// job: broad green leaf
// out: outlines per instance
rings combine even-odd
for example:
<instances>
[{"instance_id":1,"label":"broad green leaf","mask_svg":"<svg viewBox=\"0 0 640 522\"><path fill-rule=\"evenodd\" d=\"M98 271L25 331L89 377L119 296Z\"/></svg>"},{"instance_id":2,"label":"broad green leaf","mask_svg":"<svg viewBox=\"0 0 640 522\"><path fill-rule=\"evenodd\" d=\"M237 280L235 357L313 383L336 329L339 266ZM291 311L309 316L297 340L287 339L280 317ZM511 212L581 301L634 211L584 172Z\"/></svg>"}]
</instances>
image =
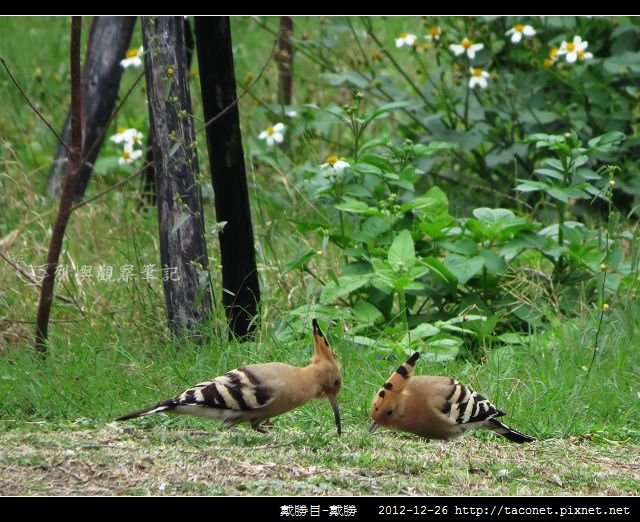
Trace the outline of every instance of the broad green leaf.
<instances>
[{"instance_id":1,"label":"broad green leaf","mask_svg":"<svg viewBox=\"0 0 640 522\"><path fill-rule=\"evenodd\" d=\"M352 310L354 318L358 321L365 324L372 325L379 320L383 319L383 314L372 304L364 300L360 299L356 303Z\"/></svg>"},{"instance_id":2,"label":"broad green leaf","mask_svg":"<svg viewBox=\"0 0 640 522\"><path fill-rule=\"evenodd\" d=\"M388 261L393 270L397 272L405 270L413 266L416 261L414 242L410 232L407 230L402 230L394 240L388 252Z\"/></svg>"},{"instance_id":3,"label":"broad green leaf","mask_svg":"<svg viewBox=\"0 0 640 522\"><path fill-rule=\"evenodd\" d=\"M590 140L588 142L589 147L601 151L609 150L617 145L625 139L625 135L621 132L615 131L611 131Z\"/></svg>"},{"instance_id":4,"label":"broad green leaf","mask_svg":"<svg viewBox=\"0 0 640 522\"><path fill-rule=\"evenodd\" d=\"M464 285L473 277L479 273L484 265L484 260L481 256L468 257L455 254L449 254L444 260L444 264L447 268L457 279L459 283Z\"/></svg>"},{"instance_id":5,"label":"broad green leaf","mask_svg":"<svg viewBox=\"0 0 640 522\"><path fill-rule=\"evenodd\" d=\"M427 265L431 273L442 282L448 285L454 285L457 283L457 279L455 275L447 268L443 262L438 259L431 257L423 258L423 262Z\"/></svg>"},{"instance_id":6,"label":"broad green leaf","mask_svg":"<svg viewBox=\"0 0 640 522\"><path fill-rule=\"evenodd\" d=\"M514 218L514 214L511 210L499 208L494 209L490 208L483 207L481 208L477 208L473 210L473 215L478 219L488 224L494 224L504 220L508 220Z\"/></svg>"},{"instance_id":7,"label":"broad green leaf","mask_svg":"<svg viewBox=\"0 0 640 522\"><path fill-rule=\"evenodd\" d=\"M498 255L494 252L490 250L481 250L480 255L484 260L484 264L488 272L495 275L499 275L504 274L507 270L507 266L503 258Z\"/></svg>"},{"instance_id":8,"label":"broad green leaf","mask_svg":"<svg viewBox=\"0 0 640 522\"><path fill-rule=\"evenodd\" d=\"M548 189L549 185L545 183L531 180L527 180L520 183L516 186L516 190L521 192L544 191Z\"/></svg>"},{"instance_id":9,"label":"broad green leaf","mask_svg":"<svg viewBox=\"0 0 640 522\"><path fill-rule=\"evenodd\" d=\"M335 301L335 300L351 293L365 285L369 282L369 277L365 275L360 275L356 276L342 276L337 279L337 281L332 281L325 286L322 292L320 301L324 304Z\"/></svg>"},{"instance_id":10,"label":"broad green leaf","mask_svg":"<svg viewBox=\"0 0 640 522\"><path fill-rule=\"evenodd\" d=\"M367 214L371 215L380 214L379 210L373 207L369 207L365 202L347 196L343 198L343 202L336 204L335 207L336 209L348 212L363 214Z\"/></svg>"}]
</instances>

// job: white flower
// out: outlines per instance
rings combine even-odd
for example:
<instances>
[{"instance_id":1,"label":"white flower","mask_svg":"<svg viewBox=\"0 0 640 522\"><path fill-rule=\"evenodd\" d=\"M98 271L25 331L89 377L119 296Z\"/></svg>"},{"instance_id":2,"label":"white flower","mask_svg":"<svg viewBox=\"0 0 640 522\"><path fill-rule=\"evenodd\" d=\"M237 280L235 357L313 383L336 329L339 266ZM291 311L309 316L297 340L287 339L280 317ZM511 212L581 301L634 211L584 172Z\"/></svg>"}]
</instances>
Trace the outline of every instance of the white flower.
<instances>
[{"instance_id":1,"label":"white flower","mask_svg":"<svg viewBox=\"0 0 640 522\"><path fill-rule=\"evenodd\" d=\"M129 164L140 158L143 154L143 150L134 150L133 145L129 143L125 143L123 152L119 158L118 163L121 165L125 164Z\"/></svg>"},{"instance_id":2,"label":"white flower","mask_svg":"<svg viewBox=\"0 0 640 522\"><path fill-rule=\"evenodd\" d=\"M142 65L142 61L140 57L144 51L142 46L137 49L131 49L127 51L125 59L121 60L120 65L124 68L134 67L137 68Z\"/></svg>"},{"instance_id":3,"label":"white flower","mask_svg":"<svg viewBox=\"0 0 640 522\"><path fill-rule=\"evenodd\" d=\"M135 144L142 144L143 134L140 132L133 128L118 128L118 132L114 135L110 137L111 141L118 144L121 143L134 145Z\"/></svg>"},{"instance_id":4,"label":"white flower","mask_svg":"<svg viewBox=\"0 0 640 522\"><path fill-rule=\"evenodd\" d=\"M345 169L350 167L350 164L347 162L338 158L338 156L332 155L327 158L326 163L322 164L320 167L324 169L332 169L335 174L341 174Z\"/></svg>"},{"instance_id":5,"label":"white flower","mask_svg":"<svg viewBox=\"0 0 640 522\"><path fill-rule=\"evenodd\" d=\"M273 126L268 127L265 131L262 131L259 135L259 139L266 140L268 146L271 147L276 143L282 143L284 140L284 133L286 128L283 123L277 123Z\"/></svg>"},{"instance_id":6,"label":"white flower","mask_svg":"<svg viewBox=\"0 0 640 522\"><path fill-rule=\"evenodd\" d=\"M429 29L428 34L424 37L429 41L436 41L440 40L440 35L441 37L442 32L441 28L438 26L434 26Z\"/></svg>"},{"instance_id":7,"label":"white flower","mask_svg":"<svg viewBox=\"0 0 640 522\"><path fill-rule=\"evenodd\" d=\"M285 116L287 116L289 118L293 118L297 116L298 114L299 113L295 110L292 109L285 111Z\"/></svg>"},{"instance_id":8,"label":"white flower","mask_svg":"<svg viewBox=\"0 0 640 522\"><path fill-rule=\"evenodd\" d=\"M405 33L401 33L398 38L395 39L396 47L399 48L406 45L412 47L417 39L416 35L412 34Z\"/></svg>"},{"instance_id":9,"label":"white flower","mask_svg":"<svg viewBox=\"0 0 640 522\"><path fill-rule=\"evenodd\" d=\"M564 55L568 63L575 63L577 59L586 60L593 58L593 54L585 51L588 45L588 41L582 41L581 36L574 36L573 41L569 42L563 41L559 50L557 53L558 56Z\"/></svg>"},{"instance_id":10,"label":"white flower","mask_svg":"<svg viewBox=\"0 0 640 522\"><path fill-rule=\"evenodd\" d=\"M466 37L458 44L452 44L448 47L453 51L456 56L466 53L469 59L473 60L475 58L476 52L482 50L485 46L482 44L475 44Z\"/></svg>"},{"instance_id":11,"label":"white flower","mask_svg":"<svg viewBox=\"0 0 640 522\"><path fill-rule=\"evenodd\" d=\"M523 36L530 37L535 35L536 33L535 29L529 25L517 24L512 28L505 33L507 36L511 34L511 43L519 43Z\"/></svg>"},{"instance_id":12,"label":"white flower","mask_svg":"<svg viewBox=\"0 0 640 522\"><path fill-rule=\"evenodd\" d=\"M471 77L469 81L469 87L474 89L477 85L482 89L487 89L488 83L489 73L485 71L480 68L475 68L471 67L470 69Z\"/></svg>"}]
</instances>

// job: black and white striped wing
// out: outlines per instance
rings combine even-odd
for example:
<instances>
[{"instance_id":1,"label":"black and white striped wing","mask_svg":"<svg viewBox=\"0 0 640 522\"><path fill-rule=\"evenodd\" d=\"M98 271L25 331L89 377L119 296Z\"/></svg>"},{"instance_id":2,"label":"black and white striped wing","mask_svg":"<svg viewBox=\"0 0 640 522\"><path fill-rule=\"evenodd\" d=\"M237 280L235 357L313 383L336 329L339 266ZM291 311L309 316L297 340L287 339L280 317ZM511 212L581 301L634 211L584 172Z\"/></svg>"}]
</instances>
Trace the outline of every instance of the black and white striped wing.
<instances>
[{"instance_id":1,"label":"black and white striped wing","mask_svg":"<svg viewBox=\"0 0 640 522\"><path fill-rule=\"evenodd\" d=\"M447 415L453 423L461 425L476 423L480 423L487 420L505 415L505 413L498 409L487 399L483 396L475 392L470 388L451 378L452 388L450 394L446 397L444 406L442 411Z\"/></svg>"},{"instance_id":2,"label":"black and white striped wing","mask_svg":"<svg viewBox=\"0 0 640 522\"><path fill-rule=\"evenodd\" d=\"M273 401L274 397L273 392L268 388L260 383L259 379L247 368L243 367L230 371L224 375L216 378L211 381L205 381L190 388L172 399L165 401L166 405L181 406L200 406L217 409L238 411L238 412L255 410L265 407Z\"/></svg>"}]
</instances>

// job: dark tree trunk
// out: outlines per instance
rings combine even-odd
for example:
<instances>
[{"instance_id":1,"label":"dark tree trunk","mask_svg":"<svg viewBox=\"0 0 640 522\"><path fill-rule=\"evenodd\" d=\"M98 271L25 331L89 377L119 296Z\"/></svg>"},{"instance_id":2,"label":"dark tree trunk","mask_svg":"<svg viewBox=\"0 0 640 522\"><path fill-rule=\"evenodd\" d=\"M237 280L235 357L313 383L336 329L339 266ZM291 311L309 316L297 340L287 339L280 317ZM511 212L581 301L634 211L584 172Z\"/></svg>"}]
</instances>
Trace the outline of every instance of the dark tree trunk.
<instances>
[{"instance_id":1,"label":"dark tree trunk","mask_svg":"<svg viewBox=\"0 0 640 522\"><path fill-rule=\"evenodd\" d=\"M195 30L205 122L214 119L206 128L217 221L227 223L219 233L222 265L223 301L232 332L237 336L244 337L255 329L255 318L260 297L243 150L240 129L229 17L195 17Z\"/></svg>"},{"instance_id":2,"label":"dark tree trunk","mask_svg":"<svg viewBox=\"0 0 640 522\"><path fill-rule=\"evenodd\" d=\"M84 67L85 132L82 153L84 160L75 190L75 196L78 200L83 197L90 178L94 163L104 139L104 133L114 109L123 70L120 64L130 44L136 17L123 17L97 16L93 22ZM51 197L57 197L61 193L64 174L67 169L67 153L64 147L59 144L54 162L48 178L47 191ZM63 127L62 139L68 144L71 133L70 116L68 116Z\"/></svg>"},{"instance_id":3,"label":"dark tree trunk","mask_svg":"<svg viewBox=\"0 0 640 522\"><path fill-rule=\"evenodd\" d=\"M208 268L208 258L204 233L201 191L197 181L199 169L195 140L185 47L183 17L142 17L143 40L145 51L145 69L151 126L153 130L153 152L155 167L157 201L159 216L161 262L165 271L163 277L165 298L170 330L178 337L186 335L193 337L198 335L197 328L209 315L212 305Z\"/></svg>"},{"instance_id":4,"label":"dark tree trunk","mask_svg":"<svg viewBox=\"0 0 640 522\"><path fill-rule=\"evenodd\" d=\"M153 152L152 148L153 136L151 130L148 134L146 160L147 165L142 175L142 201L151 205L156 205L155 180L155 168L153 162ZM195 47L195 42L189 21L185 18L184 23L184 33L187 57L187 70L191 69Z\"/></svg>"},{"instance_id":5,"label":"dark tree trunk","mask_svg":"<svg viewBox=\"0 0 640 522\"><path fill-rule=\"evenodd\" d=\"M282 105L287 106L291 104L292 100L293 61L293 48L290 38L293 32L293 19L288 16L280 16L280 30L278 42L278 102Z\"/></svg>"}]
</instances>

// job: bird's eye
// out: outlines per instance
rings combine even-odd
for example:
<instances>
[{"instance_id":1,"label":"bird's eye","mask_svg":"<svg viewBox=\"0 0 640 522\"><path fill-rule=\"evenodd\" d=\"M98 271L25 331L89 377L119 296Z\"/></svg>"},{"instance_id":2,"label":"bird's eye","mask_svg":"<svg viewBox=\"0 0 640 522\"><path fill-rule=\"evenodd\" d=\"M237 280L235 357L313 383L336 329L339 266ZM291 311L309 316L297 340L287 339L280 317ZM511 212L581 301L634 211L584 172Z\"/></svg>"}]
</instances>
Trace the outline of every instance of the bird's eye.
<instances>
[{"instance_id":1,"label":"bird's eye","mask_svg":"<svg viewBox=\"0 0 640 522\"><path fill-rule=\"evenodd\" d=\"M335 386L339 386L340 384L340 379L336 379L334 383Z\"/></svg>"},{"instance_id":2,"label":"bird's eye","mask_svg":"<svg viewBox=\"0 0 640 522\"><path fill-rule=\"evenodd\" d=\"M389 416L393 414L393 410L388 410L387 413L388 417Z\"/></svg>"}]
</instances>

